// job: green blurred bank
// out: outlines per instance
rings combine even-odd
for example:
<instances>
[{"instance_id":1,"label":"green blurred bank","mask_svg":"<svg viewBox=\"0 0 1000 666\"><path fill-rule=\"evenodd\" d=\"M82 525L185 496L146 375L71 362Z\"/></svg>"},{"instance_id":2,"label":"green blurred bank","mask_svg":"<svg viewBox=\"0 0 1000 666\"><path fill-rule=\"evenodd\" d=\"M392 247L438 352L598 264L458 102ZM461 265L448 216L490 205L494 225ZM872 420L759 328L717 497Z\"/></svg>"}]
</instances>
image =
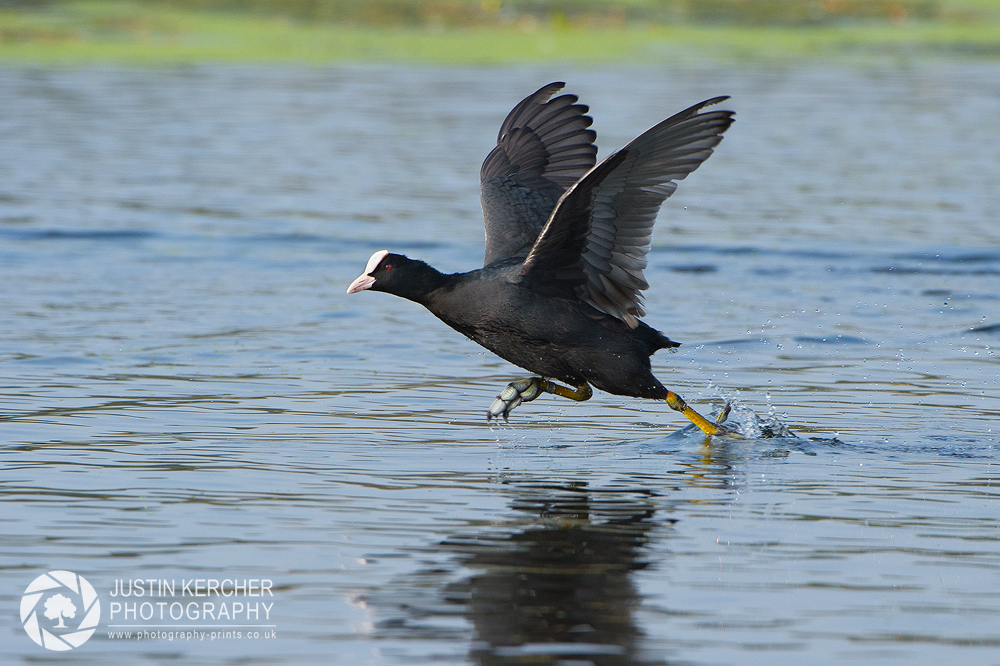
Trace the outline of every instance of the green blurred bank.
<instances>
[{"instance_id":1,"label":"green blurred bank","mask_svg":"<svg viewBox=\"0 0 1000 666\"><path fill-rule=\"evenodd\" d=\"M463 64L486 64L554 60L590 62L734 59L795 59L805 57L897 57L930 56L1000 58L1000 0L628 0L601 3L595 0L297 0L0 0L0 59L54 62L121 61L131 62L226 61L388 62L409 61Z\"/></svg>"}]
</instances>

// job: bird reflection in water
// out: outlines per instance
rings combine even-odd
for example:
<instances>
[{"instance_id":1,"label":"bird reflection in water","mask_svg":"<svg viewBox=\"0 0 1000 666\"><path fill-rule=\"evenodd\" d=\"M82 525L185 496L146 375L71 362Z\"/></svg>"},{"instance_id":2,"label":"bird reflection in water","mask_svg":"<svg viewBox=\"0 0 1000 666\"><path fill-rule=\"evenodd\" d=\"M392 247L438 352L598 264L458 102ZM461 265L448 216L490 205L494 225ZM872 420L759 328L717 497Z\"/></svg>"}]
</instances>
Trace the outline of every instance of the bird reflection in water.
<instances>
[{"instance_id":1,"label":"bird reflection in water","mask_svg":"<svg viewBox=\"0 0 1000 666\"><path fill-rule=\"evenodd\" d=\"M474 663L486 665L511 664L609 664L622 665L662 663L642 657L642 635L634 614L641 601L631 574L646 567L645 546L652 532L664 526L664 519L654 520L654 498L649 490L593 490L582 484L520 487L512 506L515 512L511 531L502 529L447 541L445 546L463 553L462 565L480 572L449 590L451 599L464 598L475 632L470 655Z\"/></svg>"}]
</instances>

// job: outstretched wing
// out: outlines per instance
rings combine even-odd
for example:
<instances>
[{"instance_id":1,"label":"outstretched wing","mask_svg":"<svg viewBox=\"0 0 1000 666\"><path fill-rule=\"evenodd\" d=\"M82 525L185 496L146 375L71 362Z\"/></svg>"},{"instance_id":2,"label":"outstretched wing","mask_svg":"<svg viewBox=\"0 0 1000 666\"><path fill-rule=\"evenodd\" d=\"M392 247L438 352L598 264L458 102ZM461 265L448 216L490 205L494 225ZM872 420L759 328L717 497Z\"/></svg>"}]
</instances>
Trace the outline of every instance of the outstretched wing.
<instances>
[{"instance_id":1,"label":"outstretched wing","mask_svg":"<svg viewBox=\"0 0 1000 666\"><path fill-rule=\"evenodd\" d=\"M586 115L589 107L577 103L577 96L564 94L551 100L551 96L563 88L564 82L555 82L543 87L523 100L508 114L499 131L497 145L486 158L481 169L481 198L486 230L486 251L484 265L513 256L522 256L529 251L562 194L592 168L596 162L595 132L589 129L593 119Z\"/></svg>"},{"instance_id":2,"label":"outstretched wing","mask_svg":"<svg viewBox=\"0 0 1000 666\"><path fill-rule=\"evenodd\" d=\"M704 107L729 99L723 95L695 105L658 124L603 161L563 195L520 269L519 280L542 293L554 296L577 296L603 312L619 318L634 329L638 324L637 318L644 315L640 292L648 287L643 274L650 245L653 225L660 206L676 189L676 181L684 178L709 157L734 119L732 111L699 112Z\"/></svg>"}]
</instances>

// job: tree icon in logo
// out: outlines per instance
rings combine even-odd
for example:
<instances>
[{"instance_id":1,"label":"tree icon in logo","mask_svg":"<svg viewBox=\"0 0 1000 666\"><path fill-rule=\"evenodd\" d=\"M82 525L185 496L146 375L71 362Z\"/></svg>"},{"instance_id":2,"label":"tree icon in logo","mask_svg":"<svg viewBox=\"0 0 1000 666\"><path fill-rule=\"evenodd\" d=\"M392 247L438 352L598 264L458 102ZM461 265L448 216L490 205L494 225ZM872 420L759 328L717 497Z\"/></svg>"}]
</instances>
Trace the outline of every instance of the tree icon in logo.
<instances>
[{"instance_id":1,"label":"tree icon in logo","mask_svg":"<svg viewBox=\"0 0 1000 666\"><path fill-rule=\"evenodd\" d=\"M96 632L100 618L100 601L92 585L85 579L72 572L57 570L39 576L29 584L21 600L20 615L25 632L37 644L51 650L66 651L82 645ZM40 624L38 606L44 606L44 617L50 620L58 620L57 624L46 627L41 624L47 624L43 619ZM78 627L67 626L64 620L76 618L79 611L83 616ZM69 630L64 632L53 633L54 630Z\"/></svg>"},{"instance_id":2,"label":"tree icon in logo","mask_svg":"<svg viewBox=\"0 0 1000 666\"><path fill-rule=\"evenodd\" d=\"M55 627L65 629L64 617L74 618L76 613L76 607L70 599L61 594L56 594L49 598L44 605L46 610L44 614L46 618L54 620L58 618L59 622Z\"/></svg>"}]
</instances>

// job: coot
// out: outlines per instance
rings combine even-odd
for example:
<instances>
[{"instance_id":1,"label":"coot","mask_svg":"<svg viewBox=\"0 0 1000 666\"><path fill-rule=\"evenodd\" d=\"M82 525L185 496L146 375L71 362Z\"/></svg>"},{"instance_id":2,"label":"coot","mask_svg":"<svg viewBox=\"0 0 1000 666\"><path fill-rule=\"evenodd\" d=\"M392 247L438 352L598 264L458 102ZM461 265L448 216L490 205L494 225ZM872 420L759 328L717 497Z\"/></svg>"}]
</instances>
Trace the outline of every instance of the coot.
<instances>
[{"instance_id":1,"label":"coot","mask_svg":"<svg viewBox=\"0 0 1000 666\"><path fill-rule=\"evenodd\" d=\"M570 94L553 97L565 84L559 81L546 85L516 105L501 125L496 145L481 168L481 198L486 230L485 267L463 273L443 274L424 262L383 250L373 253L362 275L349 286L347 294L368 290L387 292L423 305L446 324L510 362L539 375L511 382L488 409L487 418L507 417L513 408L546 392L579 401L590 399L593 387L617 395L663 400L709 434L725 434L725 428L700 415L652 375L649 357L659 349L677 347L677 343L638 319L644 314L640 292L649 286L644 278L653 225L661 204L676 190L676 181L683 179L709 157L734 119L733 111L703 109L729 98L724 95L701 102L659 123L595 166L597 149L587 107Z\"/></svg>"}]
</instances>

